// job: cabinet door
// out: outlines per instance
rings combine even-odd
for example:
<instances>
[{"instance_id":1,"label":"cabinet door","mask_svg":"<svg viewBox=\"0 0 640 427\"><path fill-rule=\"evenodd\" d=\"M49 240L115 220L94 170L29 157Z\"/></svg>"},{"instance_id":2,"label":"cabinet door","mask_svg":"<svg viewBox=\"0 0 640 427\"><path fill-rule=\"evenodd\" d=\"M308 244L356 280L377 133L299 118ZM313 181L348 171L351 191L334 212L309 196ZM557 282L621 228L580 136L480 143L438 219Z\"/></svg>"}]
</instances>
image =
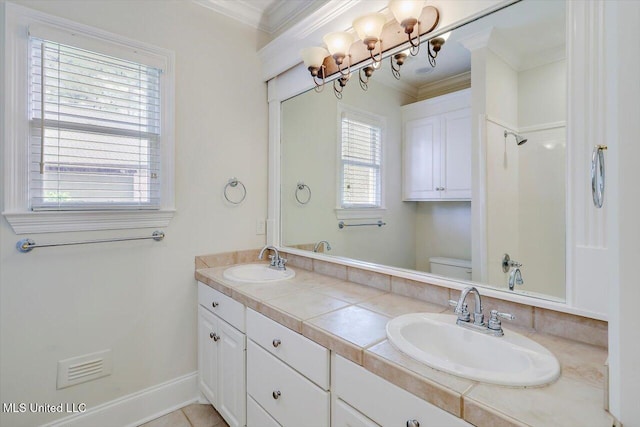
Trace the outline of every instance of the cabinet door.
<instances>
[{"instance_id":1,"label":"cabinet door","mask_svg":"<svg viewBox=\"0 0 640 427\"><path fill-rule=\"evenodd\" d=\"M440 185L442 189L440 192L442 199L471 199L471 109L463 109L441 115L441 127L441 176Z\"/></svg>"},{"instance_id":2,"label":"cabinet door","mask_svg":"<svg viewBox=\"0 0 640 427\"><path fill-rule=\"evenodd\" d=\"M218 343L218 372L219 384L217 409L231 427L240 427L246 425L246 379L245 375L246 357L246 336L224 321L219 320L220 339Z\"/></svg>"},{"instance_id":3,"label":"cabinet door","mask_svg":"<svg viewBox=\"0 0 640 427\"><path fill-rule=\"evenodd\" d=\"M216 407L218 406L218 356L217 343L212 337L212 333L219 337L218 326L219 320L211 313L202 306L198 306L198 359L199 379L200 389L209 402Z\"/></svg>"},{"instance_id":4,"label":"cabinet door","mask_svg":"<svg viewBox=\"0 0 640 427\"><path fill-rule=\"evenodd\" d=\"M440 186L440 139L441 135L440 116L435 116L406 122L405 127L404 152L404 164L403 171L404 177L403 200L410 200L439 199L441 191L438 190Z\"/></svg>"}]
</instances>

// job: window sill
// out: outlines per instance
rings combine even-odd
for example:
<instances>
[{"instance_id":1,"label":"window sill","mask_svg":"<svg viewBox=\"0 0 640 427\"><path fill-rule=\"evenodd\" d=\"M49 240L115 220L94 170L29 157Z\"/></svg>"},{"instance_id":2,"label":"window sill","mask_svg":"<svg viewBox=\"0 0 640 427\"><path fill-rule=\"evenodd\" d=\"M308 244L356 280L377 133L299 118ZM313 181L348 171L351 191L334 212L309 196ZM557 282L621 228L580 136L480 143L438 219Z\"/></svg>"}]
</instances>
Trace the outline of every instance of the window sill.
<instances>
[{"instance_id":1,"label":"window sill","mask_svg":"<svg viewBox=\"0 0 640 427\"><path fill-rule=\"evenodd\" d=\"M353 209L335 208L336 217L338 220L361 219L381 219L386 212L386 208L351 208Z\"/></svg>"},{"instance_id":2,"label":"window sill","mask_svg":"<svg viewBox=\"0 0 640 427\"><path fill-rule=\"evenodd\" d=\"M65 232L80 231L112 230L142 228L160 228L168 226L175 213L175 210L156 210L150 211L138 210L136 211L94 211L54 212L50 211L42 212L3 212L3 215L7 220L16 234Z\"/></svg>"}]
</instances>

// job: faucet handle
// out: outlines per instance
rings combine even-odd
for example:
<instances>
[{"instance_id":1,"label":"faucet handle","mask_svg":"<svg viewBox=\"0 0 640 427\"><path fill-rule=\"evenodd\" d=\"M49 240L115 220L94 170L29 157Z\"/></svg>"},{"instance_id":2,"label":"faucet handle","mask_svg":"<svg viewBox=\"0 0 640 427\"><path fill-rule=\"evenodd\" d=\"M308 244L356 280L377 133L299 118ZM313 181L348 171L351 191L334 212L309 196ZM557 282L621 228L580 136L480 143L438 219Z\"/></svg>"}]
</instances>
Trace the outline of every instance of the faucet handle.
<instances>
[{"instance_id":1,"label":"faucet handle","mask_svg":"<svg viewBox=\"0 0 640 427\"><path fill-rule=\"evenodd\" d=\"M280 269L286 270L286 264L288 260L285 258L279 257L278 261L277 262L277 267Z\"/></svg>"},{"instance_id":2,"label":"faucet handle","mask_svg":"<svg viewBox=\"0 0 640 427\"><path fill-rule=\"evenodd\" d=\"M463 303L462 308L463 309L459 312L454 310L454 313L458 314L458 320L466 322L470 322L470 314L468 310L468 305L465 303ZM459 302L452 300L448 300L448 304L454 307L457 307L458 303Z\"/></svg>"},{"instance_id":3,"label":"faucet handle","mask_svg":"<svg viewBox=\"0 0 640 427\"><path fill-rule=\"evenodd\" d=\"M515 320L515 316L509 313L498 312L497 310L490 310L490 318L488 323L487 328L495 334L495 335L500 336L504 335L501 324L501 319L511 320Z\"/></svg>"}]
</instances>

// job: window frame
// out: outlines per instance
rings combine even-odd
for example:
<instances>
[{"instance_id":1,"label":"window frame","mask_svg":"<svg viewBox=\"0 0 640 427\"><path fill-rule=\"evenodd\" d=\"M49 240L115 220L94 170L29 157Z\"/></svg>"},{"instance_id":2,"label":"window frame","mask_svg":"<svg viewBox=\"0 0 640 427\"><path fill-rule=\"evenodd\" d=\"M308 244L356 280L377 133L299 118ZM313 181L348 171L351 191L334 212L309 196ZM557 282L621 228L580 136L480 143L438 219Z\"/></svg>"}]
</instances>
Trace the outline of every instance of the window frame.
<instances>
[{"instance_id":1,"label":"window frame","mask_svg":"<svg viewBox=\"0 0 640 427\"><path fill-rule=\"evenodd\" d=\"M336 166L336 207L335 211L337 219L380 219L386 211L385 196L385 179L384 170L386 143L386 118L382 116L351 106L339 102L337 110L337 127ZM378 124L380 127L380 163L379 170L380 192L380 206L344 206L342 189L343 185L343 174L342 143L342 119L344 114L362 118L363 122L371 124Z\"/></svg>"},{"instance_id":2,"label":"window frame","mask_svg":"<svg viewBox=\"0 0 640 427\"><path fill-rule=\"evenodd\" d=\"M171 51L127 38L88 26L10 3L4 3L5 18L4 51L1 59L3 68L6 72L3 83L4 97L2 119L4 156L4 204L2 213L17 234L164 227L168 226L175 213L174 152L174 72L175 54ZM36 28L43 27L71 40L81 41L81 47L94 45L106 50L114 56L126 59L138 58L162 64L161 89L161 143L160 208L135 210L115 208L100 210L31 211L30 206L29 183L29 134L30 130L29 115L29 31L29 27Z\"/></svg>"}]
</instances>

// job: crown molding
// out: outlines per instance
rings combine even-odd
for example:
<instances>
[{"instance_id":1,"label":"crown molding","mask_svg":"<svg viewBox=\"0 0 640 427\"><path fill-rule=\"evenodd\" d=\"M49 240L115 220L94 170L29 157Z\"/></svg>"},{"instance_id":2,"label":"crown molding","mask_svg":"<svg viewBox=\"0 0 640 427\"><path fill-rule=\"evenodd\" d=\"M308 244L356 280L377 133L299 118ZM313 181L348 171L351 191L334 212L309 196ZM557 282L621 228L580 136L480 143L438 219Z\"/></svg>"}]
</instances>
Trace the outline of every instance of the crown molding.
<instances>
[{"instance_id":1,"label":"crown molding","mask_svg":"<svg viewBox=\"0 0 640 427\"><path fill-rule=\"evenodd\" d=\"M471 71L467 72L436 81L425 84L419 87L417 91L417 96L418 100L422 100L469 88L471 87Z\"/></svg>"},{"instance_id":2,"label":"crown molding","mask_svg":"<svg viewBox=\"0 0 640 427\"><path fill-rule=\"evenodd\" d=\"M323 0L313 0L308 2L294 1L281 1L264 8L257 6L256 3L246 0L191 0L195 3L240 22L267 33L272 34L285 27L308 9L322 1Z\"/></svg>"}]
</instances>

